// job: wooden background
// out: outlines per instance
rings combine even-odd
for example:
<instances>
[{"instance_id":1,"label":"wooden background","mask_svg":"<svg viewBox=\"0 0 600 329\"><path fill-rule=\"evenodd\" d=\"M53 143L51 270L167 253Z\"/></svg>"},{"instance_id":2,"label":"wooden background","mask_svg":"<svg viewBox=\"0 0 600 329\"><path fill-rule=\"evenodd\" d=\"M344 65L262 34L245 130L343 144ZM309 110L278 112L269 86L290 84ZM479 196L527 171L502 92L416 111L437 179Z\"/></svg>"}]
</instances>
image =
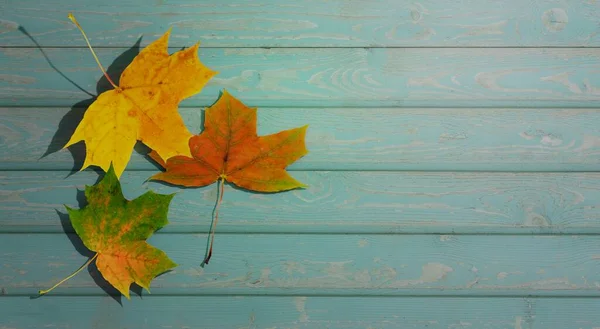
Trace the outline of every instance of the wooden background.
<instances>
[{"instance_id":1,"label":"wooden background","mask_svg":"<svg viewBox=\"0 0 600 329\"><path fill-rule=\"evenodd\" d=\"M597 0L332 0L328 1L64 0L0 0L0 329L51 328L365 328L478 328L551 329L600 328L600 9ZM173 26L171 52L201 41L200 58L208 66L220 72L201 93L182 102L180 112L193 132L200 131L202 107L214 103L223 87L250 106L259 106L259 135L308 124L307 145L311 153L288 168L310 188L272 195L252 194L226 186L213 260L204 268L200 267L217 186L182 190L144 181L157 169L136 150L122 180L126 197L131 199L150 189L165 193L179 191L168 214L171 223L148 241L167 252L180 266L152 282L152 294L135 290L131 301L117 297L92 267L41 299L30 298L78 268L90 256L69 227L63 204L75 207L83 205L82 188L98 180L97 170L78 172L85 150L83 143L61 151L94 95L108 89L78 30L66 18L72 10L86 30L102 62L116 78L141 48Z\"/></svg>"}]
</instances>

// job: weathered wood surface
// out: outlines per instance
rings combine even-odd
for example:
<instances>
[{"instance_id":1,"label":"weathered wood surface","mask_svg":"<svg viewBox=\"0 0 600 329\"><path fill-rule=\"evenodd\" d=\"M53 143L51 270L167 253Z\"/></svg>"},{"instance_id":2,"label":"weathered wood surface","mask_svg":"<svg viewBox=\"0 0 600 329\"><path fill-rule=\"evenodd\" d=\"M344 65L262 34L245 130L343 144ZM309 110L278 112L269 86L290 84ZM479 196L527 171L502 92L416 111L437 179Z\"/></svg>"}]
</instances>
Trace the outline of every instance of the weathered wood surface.
<instances>
[{"instance_id":1,"label":"weathered wood surface","mask_svg":"<svg viewBox=\"0 0 600 329\"><path fill-rule=\"evenodd\" d=\"M260 296L154 297L150 295L140 300L135 298L120 305L109 297L46 297L32 302L28 297L0 298L0 308L6 313L14 315L0 323L6 328L17 329L36 329L43 325L52 328L123 328L134 329L163 328L183 329L188 328L256 329L283 329L287 328L326 329L336 328L355 329L379 328L383 329L402 328L425 328L432 329L465 328L514 329L583 328L590 329L600 326L599 302L594 299L582 298L454 298L412 297L408 298L372 297L367 299L358 297Z\"/></svg>"},{"instance_id":2,"label":"weathered wood surface","mask_svg":"<svg viewBox=\"0 0 600 329\"><path fill-rule=\"evenodd\" d=\"M441 108L431 109L403 108L262 108L258 112L258 134L264 135L306 124L310 125L306 140L309 154L290 166L289 170L435 170L548 171L594 171L600 169L600 113L599 109L503 109L481 108L477 109ZM0 156L0 170L66 170L79 169L83 163L85 147L83 142L71 148L71 152L61 149L68 140L84 113L84 109L47 108L0 108ZM201 132L203 111L199 108L181 108L180 112L190 130L195 133ZM156 170L156 165L145 156L146 150L138 147L128 165L127 170Z\"/></svg>"},{"instance_id":3,"label":"weathered wood surface","mask_svg":"<svg viewBox=\"0 0 600 329\"><path fill-rule=\"evenodd\" d=\"M206 65L219 72L202 92L183 101L181 105L202 106L213 104L224 87L250 106L300 107L305 106L331 107L428 106L448 107L457 106L484 107L546 106L553 107L597 107L600 94L600 48L523 49L513 48L488 49L450 48L446 49L392 48L388 49L358 48L279 48L267 49L245 48L228 49L218 48L212 49L202 48L199 56ZM105 81L97 82L101 75L88 49L45 48L43 53L37 48L2 48L0 52L2 67L0 74L0 106L72 106L103 90L108 86ZM96 50L104 65L116 61L110 71L117 73L131 61L137 50L107 48Z\"/></svg>"},{"instance_id":4,"label":"weathered wood surface","mask_svg":"<svg viewBox=\"0 0 600 329\"><path fill-rule=\"evenodd\" d=\"M593 0L466 0L462 1L308 0L208 1L174 0L140 1L6 0L0 2L0 296L0 329L53 328L244 328L249 329L318 328L497 328L531 329L600 328L600 2ZM169 213L170 224L148 241L167 252L180 266L152 281L152 295L135 289L133 300L119 300L94 269L81 273L44 298L29 299L77 269L90 255L72 232L63 205L83 206L82 188L98 179L95 171L71 172L82 164L83 144L59 152L93 97L108 88L79 33L65 16L73 10L114 79L143 47L172 26L171 52L201 41L200 59L219 73L201 93L182 102L181 113L189 128L197 133L202 125L201 107L212 104L224 88L251 106L259 106L258 132L263 135L309 123L307 142L310 153L288 169L309 188L265 196L226 186L213 260L201 268L217 186L184 190L145 180L158 169L137 151L121 180L128 199L150 190L165 193L178 192Z\"/></svg>"},{"instance_id":5,"label":"weathered wood surface","mask_svg":"<svg viewBox=\"0 0 600 329\"><path fill-rule=\"evenodd\" d=\"M292 175L310 186L306 189L283 193L260 195L226 186L218 231L234 233L317 233L321 234L364 233L491 234L600 234L600 173L531 173L381 172L332 172L294 171ZM82 193L84 186L94 184L99 176L93 172L80 172L67 177L69 172L3 172L0 178L0 232L44 232L61 233L68 219L63 205L78 208L84 200ZM126 198L134 199L149 189L164 194L178 192L172 202L169 214L170 224L159 232L184 233L208 232L217 191L216 184L204 188L183 190L158 183L144 183L153 172L128 172L123 175L122 184Z\"/></svg>"},{"instance_id":6,"label":"weathered wood surface","mask_svg":"<svg viewBox=\"0 0 600 329\"><path fill-rule=\"evenodd\" d=\"M207 235L158 234L151 237L148 242L165 251L180 266L154 279L151 286L152 295L263 295L267 294L373 296L445 295L450 296L600 296L600 236L417 235L319 234L238 234L222 233L216 236L213 258L204 269L199 266L204 254ZM39 289L46 289L71 273L88 259L76 250L85 249L75 235L55 234L1 234L0 238L3 244L0 287L6 295L35 295ZM114 290L100 279L96 270L91 275L84 271L61 286L52 295L103 295Z\"/></svg>"},{"instance_id":7,"label":"weathered wood surface","mask_svg":"<svg viewBox=\"0 0 600 329\"><path fill-rule=\"evenodd\" d=\"M205 46L224 47L406 47L475 46L481 47L500 46L557 46L566 47L599 46L600 6L592 0L555 1L551 0L469 0L463 1L443 0L397 1L375 0L339 0L329 1L313 0L291 3L285 0L235 1L214 1L162 0L142 3L138 0L123 0L116 4L109 1L83 0L74 1L54 0L5 0L0 5L2 16L0 46L32 46L31 40L17 28L21 26L44 46L85 46L80 34L66 18L67 11L73 11L83 24L94 46L130 46L141 34L145 36L145 44L152 37L164 33L168 26L174 26L174 46L182 46L191 41L201 40Z\"/></svg>"}]
</instances>

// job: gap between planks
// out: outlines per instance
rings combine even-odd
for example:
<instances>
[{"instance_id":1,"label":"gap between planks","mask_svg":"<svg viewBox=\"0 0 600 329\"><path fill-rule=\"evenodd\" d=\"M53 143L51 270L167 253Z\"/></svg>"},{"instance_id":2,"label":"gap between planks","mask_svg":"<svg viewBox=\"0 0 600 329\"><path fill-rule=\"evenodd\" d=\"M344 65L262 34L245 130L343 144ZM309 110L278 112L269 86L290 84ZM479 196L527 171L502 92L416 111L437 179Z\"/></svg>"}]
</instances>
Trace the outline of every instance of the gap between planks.
<instances>
[{"instance_id":1,"label":"gap between planks","mask_svg":"<svg viewBox=\"0 0 600 329\"><path fill-rule=\"evenodd\" d=\"M584 298L595 299L600 298L600 290L548 290L544 291L534 290L520 294L513 291L503 292L502 290L468 289L457 290L449 289L411 289L407 291L400 289L360 289L364 292L356 292L352 289L342 288L335 289L319 288L320 293L314 293L315 289L295 288L260 288L260 292L254 292L241 288L203 288L201 292L189 288L171 289L156 289L151 287L152 293L144 292L140 295L132 292L132 298L165 297L178 297L182 296L197 297L217 297L234 296L255 297L259 296L268 297L296 297L300 296L309 297L366 297L377 298L381 297L394 298L532 298L555 299ZM62 292L58 290L38 298L67 297L103 297L108 295L100 292L92 293L86 288L63 288ZM0 298L31 297L35 299L37 295L37 288L12 288L4 294L0 295ZM281 292L281 290L290 291L294 292Z\"/></svg>"},{"instance_id":2,"label":"gap between planks","mask_svg":"<svg viewBox=\"0 0 600 329\"><path fill-rule=\"evenodd\" d=\"M444 106L418 105L405 106L389 105L373 105L373 107L357 105L349 105L345 106L337 105L309 106L311 105L276 105L266 104L257 108L260 109L278 109L282 111L300 109L317 111L322 109L333 110L385 110L396 109L398 112L416 110L422 110L438 112L450 112L456 110L471 110L476 111L481 109L499 111L512 111L516 110L529 111L541 110L541 111L558 109L566 111L593 110L600 112L600 108L597 103L589 106L576 106L568 107L559 105L537 106L524 105L504 106L484 105L460 105L448 107ZM6 105L0 105L0 109L21 109L25 110L30 109L38 109L42 108L47 109L86 109L90 106L43 105L45 106L27 104L19 105L8 104ZM200 107L208 107L213 103L205 105L195 105L183 104L178 107L179 110L184 109L197 109Z\"/></svg>"},{"instance_id":3,"label":"gap between planks","mask_svg":"<svg viewBox=\"0 0 600 329\"><path fill-rule=\"evenodd\" d=\"M248 229L248 224L234 226L230 225L229 227L224 224L217 231L217 235L293 235L336 236L340 235L351 236L361 236L365 235L384 236L497 236L520 236L541 237L566 236L575 238L579 236L600 236L600 229L578 228L572 228L567 230L563 230L555 228L533 227L532 226L514 227L515 231L503 232L498 232L480 231L474 230L470 231L454 232L454 230L426 232L410 230L390 232L388 231L377 231L377 229L366 230L362 230L351 228L338 231L323 231L304 229L304 225L300 227L303 231L294 226L290 229L286 230L256 230ZM63 227L47 225L18 226L4 225L0 229L0 235L51 235L55 234L59 235L66 234L72 235L77 234L72 230L63 231ZM166 232L162 229L155 232L153 234L170 235L206 235L210 232L206 230L193 229L189 230L181 227L176 227L180 230L170 230ZM581 232L580 229L586 229L590 232Z\"/></svg>"},{"instance_id":4,"label":"gap between planks","mask_svg":"<svg viewBox=\"0 0 600 329\"><path fill-rule=\"evenodd\" d=\"M249 46L199 46L203 49L263 49L267 50L272 49L600 49L598 46L463 46L459 47L453 46L255 46L257 47ZM42 49L89 49L85 46L66 46L54 45L48 46L41 46ZM9 49L41 49L37 46L20 46L0 45L0 49L4 48ZM131 47L125 46L91 46L95 49L128 49ZM181 50L183 47L167 47L171 51Z\"/></svg>"},{"instance_id":5,"label":"gap between planks","mask_svg":"<svg viewBox=\"0 0 600 329\"><path fill-rule=\"evenodd\" d=\"M379 172L424 174L431 173L474 173L478 174L493 173L518 174L534 174L538 173L549 174L581 174L590 173L588 174L600 173L600 170L556 170L552 169L544 170L516 170L474 169L470 168L464 169L433 169L427 170L405 169L389 169L385 168L379 169L327 169L313 168L309 169L297 168L287 168L286 171L324 173L331 172L348 172L375 173ZM66 180L71 176L83 172L99 172L93 169L86 169L82 171L75 171L71 169L61 168L6 168L0 169L0 173L5 172L69 172L72 174L64 177ZM156 172L161 170L157 168L139 168L135 169L126 169L125 171L130 173L137 172Z\"/></svg>"}]
</instances>

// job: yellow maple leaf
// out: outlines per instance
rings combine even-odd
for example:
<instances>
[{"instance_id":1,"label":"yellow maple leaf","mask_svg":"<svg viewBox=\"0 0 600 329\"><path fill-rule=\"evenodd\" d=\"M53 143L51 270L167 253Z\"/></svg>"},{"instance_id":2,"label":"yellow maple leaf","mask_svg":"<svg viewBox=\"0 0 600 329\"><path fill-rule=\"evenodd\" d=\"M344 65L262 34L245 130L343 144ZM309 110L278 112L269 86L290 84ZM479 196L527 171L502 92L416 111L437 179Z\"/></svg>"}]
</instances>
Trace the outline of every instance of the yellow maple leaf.
<instances>
[{"instance_id":1,"label":"yellow maple leaf","mask_svg":"<svg viewBox=\"0 0 600 329\"><path fill-rule=\"evenodd\" d=\"M191 156L188 145L188 139L192 136L178 113L178 105L184 99L198 93L217 72L208 68L201 63L197 54L199 43L187 49L168 54L169 29L164 35L150 44L139 53L121 75L120 86L116 86L106 75L115 88L100 94L85 112L83 119L63 149L80 141L86 141L86 158L80 171L91 165L100 166L106 173L112 161L116 175L120 177L130 159L133 148L138 139L154 150L163 158L169 158L176 155L184 155ZM89 41L74 17L70 15L71 19L82 32L89 47Z\"/></svg>"}]
</instances>

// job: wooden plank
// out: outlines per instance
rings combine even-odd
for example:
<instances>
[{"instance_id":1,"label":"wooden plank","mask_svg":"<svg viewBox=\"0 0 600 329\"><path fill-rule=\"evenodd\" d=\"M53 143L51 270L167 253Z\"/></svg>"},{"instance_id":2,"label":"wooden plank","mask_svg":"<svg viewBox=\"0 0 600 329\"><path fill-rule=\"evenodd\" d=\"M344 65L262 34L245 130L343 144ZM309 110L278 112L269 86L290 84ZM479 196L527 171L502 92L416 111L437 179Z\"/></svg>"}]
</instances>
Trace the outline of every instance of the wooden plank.
<instances>
[{"instance_id":1,"label":"wooden plank","mask_svg":"<svg viewBox=\"0 0 600 329\"><path fill-rule=\"evenodd\" d=\"M263 232L268 233L363 233L490 234L566 234L600 234L600 173L535 173L531 174L426 172L311 172L295 171L292 175L310 186L306 189L267 195L254 194L226 186L218 231L233 233ZM99 176L92 172L77 173L67 178L68 173L54 172L2 172L0 178L0 232L63 232L63 224L68 222L68 218L63 205L78 208L84 199L82 191L85 185L93 185ZM130 172L126 172L121 180L126 198L134 199L149 189L164 194L177 193L172 202L168 216L171 223L160 232L181 233L208 232L216 196L216 185L197 189L180 189L161 184L144 182L152 172Z\"/></svg>"},{"instance_id":2,"label":"wooden plank","mask_svg":"<svg viewBox=\"0 0 600 329\"><path fill-rule=\"evenodd\" d=\"M356 329L379 328L417 328L440 329L444 328L537 329L592 328L600 326L600 316L597 311L600 306L599 299L565 298L405 298L373 297L368 299L353 297L319 297L309 296L287 297L238 296L224 297L161 297L145 296L143 300L135 297L121 305L108 297L48 297L33 301L26 297L14 298L0 298L0 307L7 315L0 320L6 328L29 329L46 327L57 328L125 328L129 329L174 328L221 328L250 329L265 328Z\"/></svg>"},{"instance_id":3,"label":"wooden plank","mask_svg":"<svg viewBox=\"0 0 600 329\"><path fill-rule=\"evenodd\" d=\"M149 242L167 253L180 266L160 276L151 285L152 295L309 295L416 296L420 295L475 296L587 296L600 297L600 236L421 235L309 234L219 234L215 240L215 251L209 265L204 268L199 267L206 244L206 235L176 234L161 234L150 237ZM0 287L8 295L31 295L51 286L74 271L87 260L80 252L90 255L74 235L54 234L2 234L0 238L0 246L4 257L0 265ZM95 270L91 275L84 271L53 292L54 295L104 295L115 290L102 281Z\"/></svg>"},{"instance_id":4,"label":"wooden plank","mask_svg":"<svg viewBox=\"0 0 600 329\"><path fill-rule=\"evenodd\" d=\"M250 106L301 106L333 107L430 106L511 107L515 106L542 107L585 107L596 106L600 90L600 48L534 49L503 48L499 49L473 49L463 48L433 49L312 48L244 49L202 48L199 56L206 65L220 72L201 93L183 101L181 105L194 106L210 105L217 99L220 90L227 89ZM96 85L101 74L87 49L48 48L44 50L47 58L36 48L2 48L1 53L0 106L72 106L91 97L72 83L92 94L108 88L105 79ZM111 69L112 74L120 72L137 52L135 47L129 50L106 48L97 50L100 60L106 64L115 61Z\"/></svg>"},{"instance_id":5,"label":"wooden plank","mask_svg":"<svg viewBox=\"0 0 600 329\"><path fill-rule=\"evenodd\" d=\"M112 1L48 0L41 2L33 0L5 0L0 6L3 16L1 46L28 46L34 43L16 28L21 25L43 46L85 46L79 33L66 18L67 9L73 11L82 23L95 46L128 46L143 34L145 43L165 31L168 26L174 26L174 46L179 47L200 39L205 46L222 47L369 47L496 46L559 46L566 47L599 46L598 25L600 21L600 11L596 1L511 0L507 1L479 0L456 1L448 0L425 0L416 2L375 0L336 0L330 1L308 0L291 4L286 0L236 1L221 2L217 0L209 1L176 0L148 2L137 0Z\"/></svg>"},{"instance_id":6,"label":"wooden plank","mask_svg":"<svg viewBox=\"0 0 600 329\"><path fill-rule=\"evenodd\" d=\"M600 162L600 111L596 109L495 109L486 108L470 109L451 108L431 109L409 108L261 108L258 112L258 134L264 135L308 124L309 128L306 139L309 154L290 166L289 170L461 170L516 171L596 171ZM84 142L70 148L71 152L60 149L65 145L84 113L84 109L48 108L0 108L0 141L0 170L63 170L80 169L85 155ZM195 133L200 132L203 122L202 109L183 107L180 111L189 129ZM156 170L156 166L145 157L146 151L140 148L133 154L127 170Z\"/></svg>"}]
</instances>

